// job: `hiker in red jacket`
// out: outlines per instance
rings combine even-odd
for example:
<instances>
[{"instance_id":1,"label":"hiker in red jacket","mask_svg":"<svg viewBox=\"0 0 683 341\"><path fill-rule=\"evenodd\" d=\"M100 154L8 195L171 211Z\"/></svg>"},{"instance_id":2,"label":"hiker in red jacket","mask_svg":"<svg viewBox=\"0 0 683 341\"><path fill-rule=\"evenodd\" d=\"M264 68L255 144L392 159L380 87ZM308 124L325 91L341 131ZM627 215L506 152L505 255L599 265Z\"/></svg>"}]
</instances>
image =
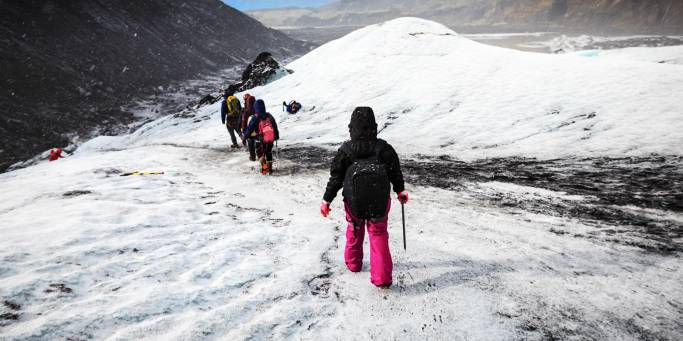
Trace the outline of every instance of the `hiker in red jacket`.
<instances>
[{"instance_id":1,"label":"hiker in red jacket","mask_svg":"<svg viewBox=\"0 0 683 341\"><path fill-rule=\"evenodd\" d=\"M243 96L245 105L244 106L241 117L241 127L240 131L243 132L246 130L249 122L249 118L254 115L254 106L256 98L247 93ZM247 144L251 162L252 161L256 161L256 153L255 149L256 139L257 132L251 132L246 139L243 139L243 144Z\"/></svg>"},{"instance_id":2,"label":"hiker in red jacket","mask_svg":"<svg viewBox=\"0 0 683 341\"><path fill-rule=\"evenodd\" d=\"M377 126L372 108L360 107L353 112L349 126L351 140L342 144L332 162L330 176L320 209L321 214L326 218L330 212L330 204L339 190L343 188L344 205L348 224L346 233L345 260L348 269L353 272L361 271L363 260L363 243L366 225L370 241L370 267L371 283L376 286L385 288L391 286L393 265L388 240L388 215L391 203L390 194L390 184L398 195L398 200L403 204L408 203L408 194L404 188L404 181L397 153L386 141L377 138Z\"/></svg>"}]
</instances>

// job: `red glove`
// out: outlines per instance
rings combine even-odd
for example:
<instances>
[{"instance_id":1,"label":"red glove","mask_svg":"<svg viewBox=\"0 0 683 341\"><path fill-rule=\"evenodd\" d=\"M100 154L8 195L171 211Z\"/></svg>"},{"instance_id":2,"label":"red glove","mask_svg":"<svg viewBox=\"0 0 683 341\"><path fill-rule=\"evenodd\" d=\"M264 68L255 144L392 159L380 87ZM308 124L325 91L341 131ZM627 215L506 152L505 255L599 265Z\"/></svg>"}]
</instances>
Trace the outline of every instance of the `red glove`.
<instances>
[{"instance_id":1,"label":"red glove","mask_svg":"<svg viewBox=\"0 0 683 341\"><path fill-rule=\"evenodd\" d=\"M328 217L328 216L330 212L330 203L325 201L324 200L321 204L320 208L320 212L323 217Z\"/></svg>"},{"instance_id":2,"label":"red glove","mask_svg":"<svg viewBox=\"0 0 683 341\"><path fill-rule=\"evenodd\" d=\"M405 191L401 191L403 192L398 193L398 199L401 204L405 204L409 201L409 197L407 192Z\"/></svg>"}]
</instances>

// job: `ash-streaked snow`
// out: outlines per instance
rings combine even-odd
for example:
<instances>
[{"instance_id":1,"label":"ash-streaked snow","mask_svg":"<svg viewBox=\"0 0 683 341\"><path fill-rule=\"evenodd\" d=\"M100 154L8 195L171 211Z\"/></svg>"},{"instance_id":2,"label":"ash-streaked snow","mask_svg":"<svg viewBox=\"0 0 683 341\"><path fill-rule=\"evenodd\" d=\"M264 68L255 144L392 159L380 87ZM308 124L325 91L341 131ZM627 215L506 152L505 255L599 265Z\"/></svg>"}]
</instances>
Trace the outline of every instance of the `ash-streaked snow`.
<instances>
[{"instance_id":1,"label":"ash-streaked snow","mask_svg":"<svg viewBox=\"0 0 683 341\"><path fill-rule=\"evenodd\" d=\"M434 22L405 18L366 28L326 45L287 66L295 73L250 93L265 99L281 128L280 158L273 177L260 176L244 152L228 152L229 137L220 122L219 103L194 111L187 110L153 121L126 136L97 138L81 146L71 157L0 175L0 260L0 339L154 340L159 339L446 339L451 340L552 339L677 340L683 338L683 274L680 258L682 212L676 205L676 187L660 195L671 205L660 207L641 201L602 201L601 190L618 190L626 175L610 183L603 177L594 196L572 191L572 186L534 185L533 173L516 172L513 166L532 157L548 179L561 179L613 168L658 166L669 181L680 181L683 129L679 95L683 87L680 65L566 55L546 55L507 50L474 43ZM343 262L344 222L340 200L334 201L332 219L322 219L317 211L327 177L325 155L348 136L347 124L354 106L373 105L384 137L405 159L411 201L406 207L407 251L402 250L398 202L390 214L390 239L395 265L393 288L380 290L369 284L368 259L361 273L348 273ZM428 163L437 166L492 157L511 165L506 177L486 175L498 161L488 160L475 176L456 177L457 185L409 175ZM630 225L618 219L585 217L558 208L573 205L602 208L646 217L645 225ZM279 104L292 98L305 104L298 115L284 115ZM162 175L120 177L130 171L164 171ZM659 227L667 239L648 236L649 228ZM641 183L638 177L621 191L634 191ZM535 205L499 205L500 199Z\"/></svg>"}]
</instances>

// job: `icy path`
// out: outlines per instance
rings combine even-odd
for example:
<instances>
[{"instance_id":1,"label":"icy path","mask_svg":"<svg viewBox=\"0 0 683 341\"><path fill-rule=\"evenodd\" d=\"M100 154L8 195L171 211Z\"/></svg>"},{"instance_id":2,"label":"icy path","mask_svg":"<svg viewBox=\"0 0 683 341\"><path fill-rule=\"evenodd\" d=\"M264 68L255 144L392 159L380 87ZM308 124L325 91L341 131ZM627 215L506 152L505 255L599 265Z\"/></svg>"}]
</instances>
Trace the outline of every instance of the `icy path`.
<instances>
[{"instance_id":1,"label":"icy path","mask_svg":"<svg viewBox=\"0 0 683 341\"><path fill-rule=\"evenodd\" d=\"M292 191L284 192L282 187L267 189L279 178L265 178L243 173L250 168L239 163L245 158L243 154L224 162L226 152L159 146L107 153L89 158L74 158L60 164L43 165L2 176L12 177L11 186L2 186L16 201L3 201L1 209L2 235L0 282L0 297L22 305L19 321L2 328L2 339L33 338L119 339L200 338L212 336L234 339L268 335L287 335L299 329L295 320L305 321L318 312L320 303L310 298L306 280L318 274L322 266L318 260L322 251L332 243L331 232L321 228L319 219L314 214L294 214L304 207L305 201L289 200L290 194L305 198L318 183L303 178ZM120 177L116 172L124 167L131 169L151 168L166 171L164 176ZM158 155L156 164L134 161L147 159L150 154Z\"/></svg>"},{"instance_id":2,"label":"icy path","mask_svg":"<svg viewBox=\"0 0 683 341\"><path fill-rule=\"evenodd\" d=\"M576 221L483 205L470 190L453 191L411 186L412 201L407 208L408 252L401 250L400 210L395 206L390 218L391 241L395 264L395 286L385 291L370 286L367 259L363 273L347 273L343 263L343 224L339 200L333 204L333 219L320 219L317 208L327 174L286 162L281 163L279 176L265 177L255 174L243 153L226 154L225 150L155 145L83 156L0 175L5 199L0 204L0 300L0 340L30 339L115 340L160 339L432 339L682 339L683 295L680 288L683 277L679 254L648 253L639 248L572 236L593 229ZM118 172L143 169L165 171L165 176L119 177ZM550 196L559 194L548 191L535 192Z\"/></svg>"}]
</instances>

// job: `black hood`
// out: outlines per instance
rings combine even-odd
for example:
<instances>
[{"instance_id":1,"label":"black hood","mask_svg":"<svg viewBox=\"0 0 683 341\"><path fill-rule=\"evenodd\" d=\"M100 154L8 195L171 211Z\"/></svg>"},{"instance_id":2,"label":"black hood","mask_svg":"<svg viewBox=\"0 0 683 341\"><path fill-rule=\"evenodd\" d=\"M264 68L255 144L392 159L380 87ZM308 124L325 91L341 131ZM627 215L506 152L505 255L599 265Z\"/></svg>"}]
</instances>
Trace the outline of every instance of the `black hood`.
<instances>
[{"instance_id":1,"label":"black hood","mask_svg":"<svg viewBox=\"0 0 683 341\"><path fill-rule=\"evenodd\" d=\"M360 158L366 158L372 156L375 152L375 146L377 142L377 126L373 110L369 107L358 107L353 112L349 126L349 131L351 136L351 140L347 145L349 153L355 157Z\"/></svg>"},{"instance_id":2,"label":"black hood","mask_svg":"<svg viewBox=\"0 0 683 341\"><path fill-rule=\"evenodd\" d=\"M375 140L377 136L377 126L372 108L368 107L357 107L353 112L349 126L349 130L352 141L361 140Z\"/></svg>"}]
</instances>

